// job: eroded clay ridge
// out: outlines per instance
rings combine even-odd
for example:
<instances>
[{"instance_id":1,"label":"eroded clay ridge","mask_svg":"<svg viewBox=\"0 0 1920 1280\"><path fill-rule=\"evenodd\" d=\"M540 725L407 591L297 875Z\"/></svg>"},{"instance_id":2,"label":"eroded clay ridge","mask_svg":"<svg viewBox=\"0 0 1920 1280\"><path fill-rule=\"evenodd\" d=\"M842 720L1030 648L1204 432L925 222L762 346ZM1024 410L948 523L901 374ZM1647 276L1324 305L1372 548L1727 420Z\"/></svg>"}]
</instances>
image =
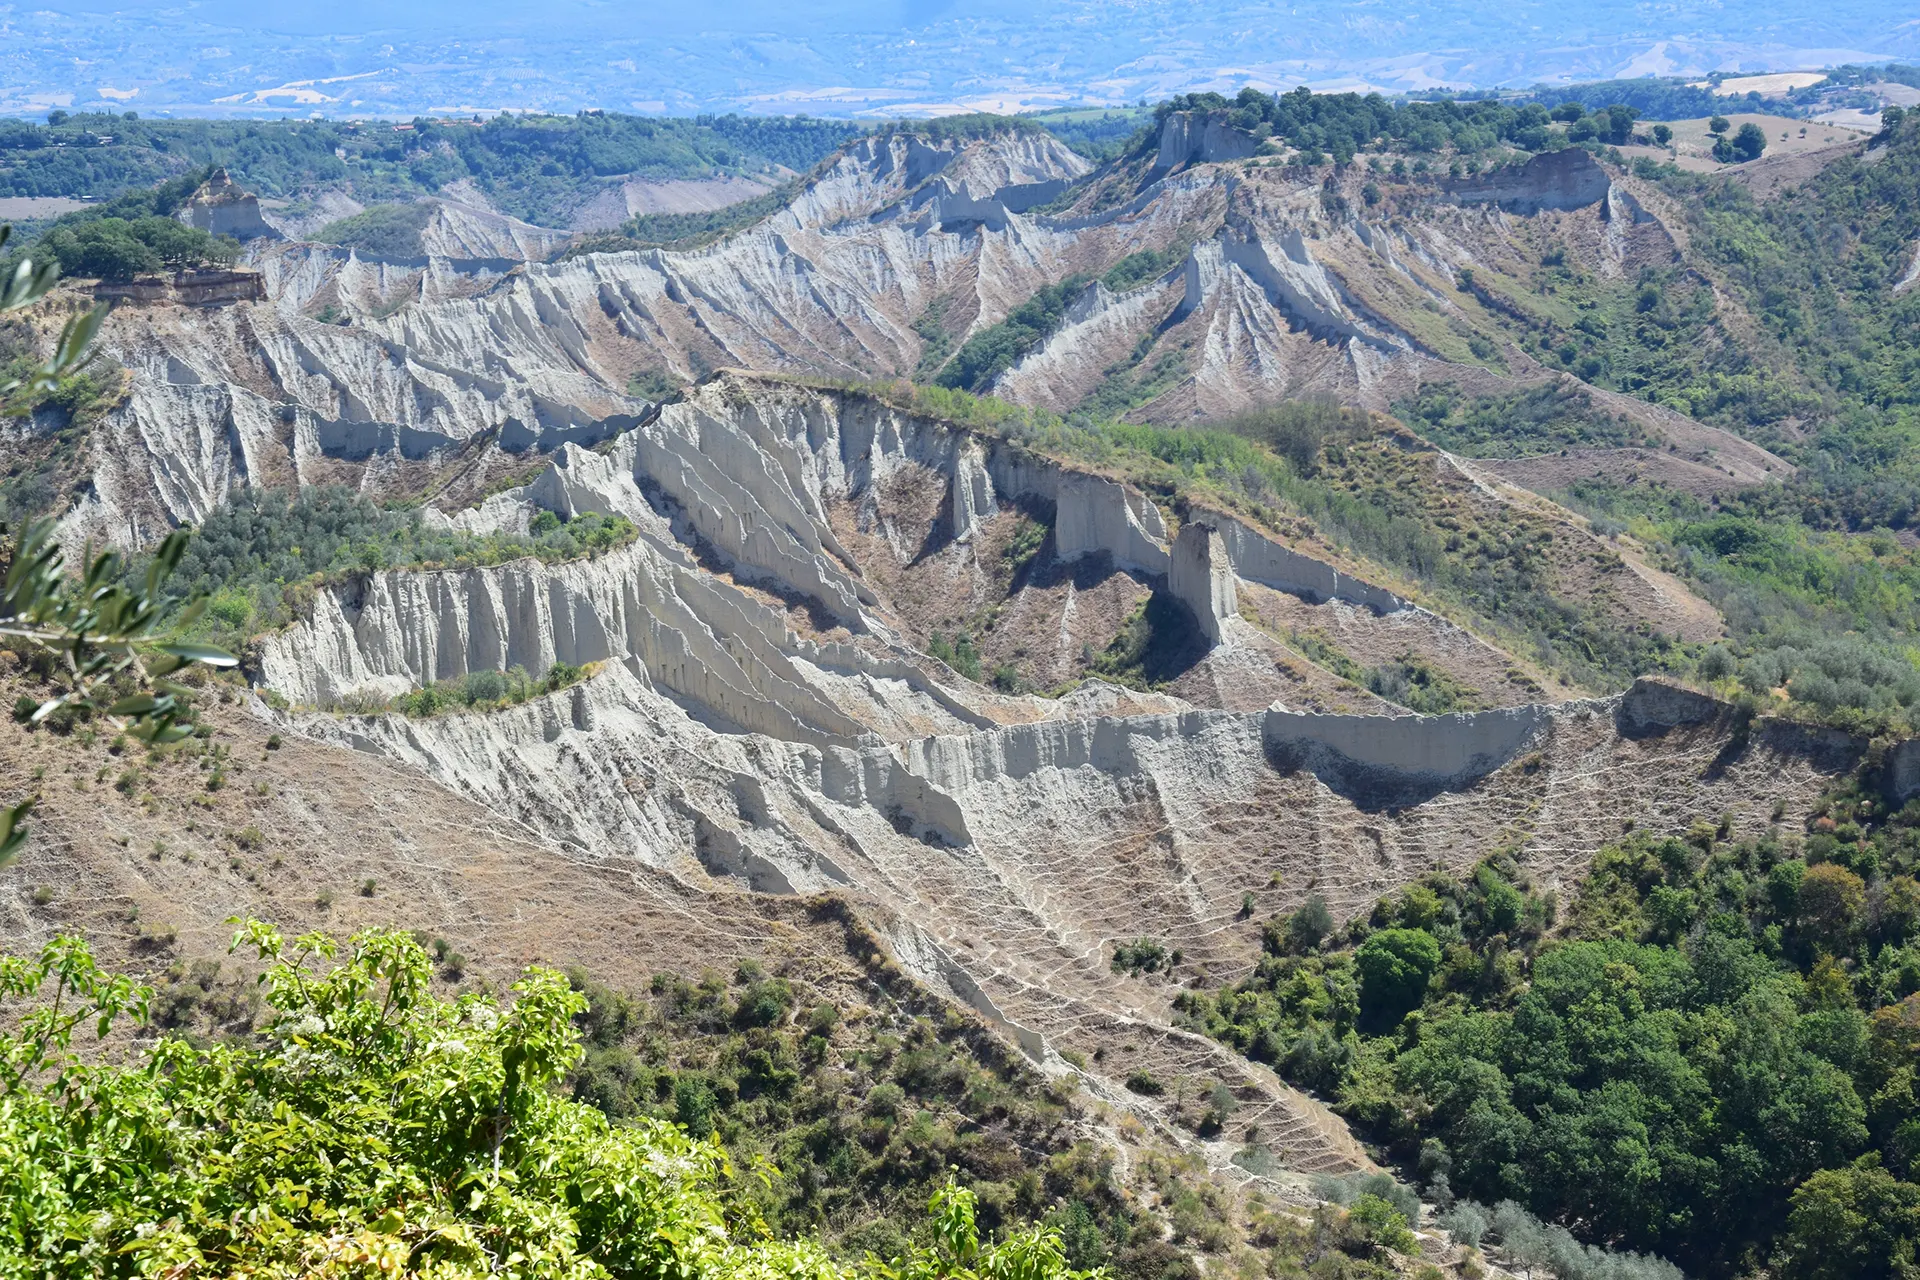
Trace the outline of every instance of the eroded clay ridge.
<instances>
[{"instance_id":1,"label":"eroded clay ridge","mask_svg":"<svg viewBox=\"0 0 1920 1280\"><path fill-rule=\"evenodd\" d=\"M1859 760L1861 742L1784 725L1744 726L1714 699L1650 682L1614 698L1432 718L1311 714L1279 704L1238 712L1091 682L1062 698L997 693L924 656L907 637L883 569L931 559L963 563L1013 509L1044 522L1051 555L1180 599L1214 647L1207 662L1260 657L1231 600L1258 581L1383 625L1448 625L1226 518L1197 514L1168 542L1168 516L1127 486L857 395L728 375L592 451L568 447L536 481L453 518L471 528L523 528L539 510L622 512L641 530L634 545L585 561L452 571L386 572L320 595L313 616L262 646L264 682L299 706L332 706L490 668L600 662L593 679L511 710L423 719L296 709L291 729L396 760L568 849L702 888L781 893L836 889L870 905L919 976L997 1018L1036 1057L1066 1071L1065 1049L1087 1057L1094 1086L1114 1094L1133 1067L1226 1081L1294 1168L1341 1168L1360 1156L1337 1122L1264 1072L1174 1027L1168 989L1113 973L1113 946L1142 935L1162 939L1218 979L1244 972L1259 956L1260 923L1318 893L1345 914L1434 868L1463 870L1494 849L1510 849L1549 886L1563 889L1624 822L1663 832L1722 815L1743 833L1801 818L1824 785ZM888 496L923 491L918 507Z\"/></svg>"},{"instance_id":2,"label":"eroded clay ridge","mask_svg":"<svg viewBox=\"0 0 1920 1280\"><path fill-rule=\"evenodd\" d=\"M536 512L624 514L641 530L636 545L594 560L551 566L532 561L456 572L384 572L320 595L311 621L267 642L261 661L267 682L296 703L332 707L358 694L388 696L475 670L617 660L723 723L800 742L849 742L871 732L891 741L1055 714L1045 699L995 697L924 658L900 633L896 615L834 525L871 533L869 554L910 563L944 550L963 559L982 526L1016 505L1046 524L1054 561L1090 560L1171 591L1216 645L1240 628L1233 583L1245 580L1316 603L1339 602L1376 614L1415 612L1398 596L1276 542L1227 514L1193 511L1176 555L1164 514L1137 489L860 394L821 390L765 378L727 375L593 451L567 446L538 479L451 519L468 530L525 529ZM886 509L888 490L919 479L935 485L939 505L913 526ZM1480 643L1423 611L1416 625L1460 643ZM800 632L795 599L829 629Z\"/></svg>"},{"instance_id":3,"label":"eroded clay ridge","mask_svg":"<svg viewBox=\"0 0 1920 1280\"><path fill-rule=\"evenodd\" d=\"M419 262L373 262L336 248L257 237L248 251L269 299L208 310L125 307L107 324L104 345L130 372L127 397L101 424L92 485L66 519L68 535L138 545L202 518L238 484L348 482L378 486L406 467L435 471L482 448L513 452L606 441L650 407L626 391L635 372L689 379L721 366L873 378L914 374L936 329L949 350L1072 273L1097 274L1141 249L1168 254L1173 266L1120 292L1088 284L1058 331L996 380L996 395L1065 411L1079 404L1115 369L1177 368L1139 413L1168 422L1319 392L1382 409L1434 377L1481 376L1448 326L1471 325L1456 281L1471 268L1521 275L1547 239L1583 269L1614 279L1674 257L1667 228L1582 151L1560 153L1480 184L1462 183L1404 217L1369 211L1354 177L1338 194L1277 169L1240 169L1230 130L1172 117L1161 158L1136 187L1098 187L1069 207L1089 166L1048 136L1011 133L962 145L897 134L863 140L832 161L789 207L702 250L593 254L550 265L434 254ZM1780 460L1712 429L1649 419L1650 426L1747 482L1786 470Z\"/></svg>"},{"instance_id":4,"label":"eroded clay ridge","mask_svg":"<svg viewBox=\"0 0 1920 1280\"><path fill-rule=\"evenodd\" d=\"M508 712L434 718L297 716L299 731L391 757L515 820L552 843L701 886L781 893L833 888L871 902L902 922L895 947L920 976L998 1019L1038 1059L1108 1050L1094 1074L1112 1085L1136 1065L1228 1081L1254 1111L1279 1152L1297 1167L1334 1167L1353 1153L1316 1110L1258 1071L1173 1028L1167 990L1115 975L1107 964L1118 941L1155 936L1221 979L1241 974L1259 955L1259 922L1321 892L1343 916L1431 869L1462 871L1493 848L1509 848L1548 885L1564 892L1596 848L1632 824L1678 832L1708 814L1747 834L1803 818L1823 786L1858 761L1862 743L1778 725L1740 733L1722 705L1651 684L1612 700L1423 721L1208 711L1104 718L1090 705L1076 718L937 736L905 744L815 745L714 727L622 665L585 684Z\"/></svg>"}]
</instances>

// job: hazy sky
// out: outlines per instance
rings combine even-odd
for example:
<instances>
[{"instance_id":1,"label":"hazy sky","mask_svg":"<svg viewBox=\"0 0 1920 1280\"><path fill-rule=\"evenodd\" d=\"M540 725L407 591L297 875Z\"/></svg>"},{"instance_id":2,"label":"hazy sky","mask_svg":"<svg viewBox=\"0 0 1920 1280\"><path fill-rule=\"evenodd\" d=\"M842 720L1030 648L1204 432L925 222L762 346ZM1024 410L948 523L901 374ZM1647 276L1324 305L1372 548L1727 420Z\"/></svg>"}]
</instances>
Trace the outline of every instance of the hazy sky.
<instances>
[{"instance_id":1,"label":"hazy sky","mask_svg":"<svg viewBox=\"0 0 1920 1280\"><path fill-rule=\"evenodd\" d=\"M637 34L643 31L802 31L823 23L839 30L889 31L924 25L963 8L954 0L791 0L728 0L722 3L618 3L613 0L543 0L539 3L510 3L505 0L383 2L379 0L264 0L260 3L232 0L79 0L47 7L66 13L188 16L211 24L310 35L370 32L459 33L475 36L581 33ZM974 0L963 7L967 14L1015 17L1049 6Z\"/></svg>"},{"instance_id":2,"label":"hazy sky","mask_svg":"<svg viewBox=\"0 0 1920 1280\"><path fill-rule=\"evenodd\" d=\"M1910 0L1782 0L1737 9L1717 0L1156 0L752 0L635 3L624 0L421 0L67 0L57 9L0 4L0 113L33 115L55 106L223 114L401 115L448 110L604 108L643 111L734 110L868 116L1130 102L1195 89L1314 87L1471 88L1639 75L1797 69L1878 58L1920 61L1920 13Z\"/></svg>"}]
</instances>

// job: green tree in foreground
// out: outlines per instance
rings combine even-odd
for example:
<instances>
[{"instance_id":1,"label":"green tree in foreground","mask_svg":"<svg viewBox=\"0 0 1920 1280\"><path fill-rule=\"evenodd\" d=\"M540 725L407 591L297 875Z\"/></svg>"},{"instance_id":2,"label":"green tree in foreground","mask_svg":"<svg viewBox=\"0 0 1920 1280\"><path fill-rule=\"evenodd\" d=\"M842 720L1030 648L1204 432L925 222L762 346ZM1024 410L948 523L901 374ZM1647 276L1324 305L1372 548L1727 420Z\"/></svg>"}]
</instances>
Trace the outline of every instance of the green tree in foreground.
<instances>
[{"instance_id":1,"label":"green tree in foreground","mask_svg":"<svg viewBox=\"0 0 1920 1280\"><path fill-rule=\"evenodd\" d=\"M188 1276L657 1277L664 1279L863 1276L879 1280L1075 1280L1056 1234L1036 1226L992 1245L979 1241L971 1193L949 1186L933 1197L930 1247L845 1268L812 1241L776 1241L730 1184L735 1176L720 1146L655 1119L620 1125L555 1090L582 1054L573 1020L586 1001L555 971L529 968L505 1007L478 993L444 1001L431 994L431 956L407 934L371 929L340 950L321 934L287 941L268 926L249 921L234 939L265 962L263 1035L251 1042L198 1047L178 1038L155 1041L125 1065L83 1059L70 1045L82 1025L106 1036L117 1019L143 1017L150 990L99 970L81 940L57 938L36 959L0 958L0 997L29 1006L0 1040L0 1277Z\"/></svg>"}]
</instances>

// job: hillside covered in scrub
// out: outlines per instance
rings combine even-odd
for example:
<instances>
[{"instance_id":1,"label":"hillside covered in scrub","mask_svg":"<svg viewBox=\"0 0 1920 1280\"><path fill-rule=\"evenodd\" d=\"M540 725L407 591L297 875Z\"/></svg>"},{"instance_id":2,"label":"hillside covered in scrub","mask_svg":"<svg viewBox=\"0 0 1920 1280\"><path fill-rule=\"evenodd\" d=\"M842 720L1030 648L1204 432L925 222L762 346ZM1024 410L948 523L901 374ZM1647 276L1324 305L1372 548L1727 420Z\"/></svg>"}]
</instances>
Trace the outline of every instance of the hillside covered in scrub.
<instances>
[{"instance_id":1,"label":"hillside covered in scrub","mask_svg":"<svg viewBox=\"0 0 1920 1280\"><path fill-rule=\"evenodd\" d=\"M543 1274L1284 1277L1892 1275L1920 1242L1914 1143L1914 811L1920 791L1914 260L1920 249L1920 120L1803 144L1784 115L1757 160L1700 160L1607 86L1556 100L1398 101L1353 94L1197 95L1078 124L979 117L842 132L805 120L419 122L404 145L289 123L285 177L255 181L225 152L9 246L71 277L0 330L15 389L0 440L11 640L0 650L5 806L26 832L0 880L10 1024L7 1122L81 1171L130 1133L142 1164L100 1179L7 1166L16 1253L67 1249L77 1273L522 1269ZM150 600L180 654L234 664L80 699L43 600L51 546L88 554L95 601ZM250 301L133 299L103 318L92 361L31 382L59 333L118 253L258 281ZM552 226L563 183L696 166L756 187L722 207L634 213L577 241ZM63 973L111 1022L103 1050L71 1045ZM378 197L351 209L297 194L329 160ZM180 145L266 148L281 132L181 124ZM172 1113L233 1117L222 1130L162 1123ZM584 168L543 172L563 142Z\"/></svg>"}]
</instances>

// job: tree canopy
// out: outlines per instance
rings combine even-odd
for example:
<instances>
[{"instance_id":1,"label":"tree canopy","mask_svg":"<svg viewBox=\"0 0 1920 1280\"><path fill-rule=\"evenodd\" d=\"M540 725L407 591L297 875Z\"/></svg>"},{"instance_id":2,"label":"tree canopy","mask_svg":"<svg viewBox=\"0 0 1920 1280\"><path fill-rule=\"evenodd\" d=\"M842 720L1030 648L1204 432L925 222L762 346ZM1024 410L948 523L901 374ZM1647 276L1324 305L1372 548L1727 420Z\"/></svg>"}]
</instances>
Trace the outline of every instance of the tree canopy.
<instances>
[{"instance_id":1,"label":"tree canopy","mask_svg":"<svg viewBox=\"0 0 1920 1280\"><path fill-rule=\"evenodd\" d=\"M321 934L288 941L271 927L248 921L233 942L263 964L264 1036L238 1044L196 1045L175 1037L148 1042L125 1065L81 1056L72 1041L84 1028L104 1037L118 1021L141 1018L152 992L127 978L102 972L81 940L59 937L34 958L0 958L0 997L26 1005L0 1044L0 1276L232 1275L293 1276L513 1274L528 1277L874 1277L889 1280L1074 1280L1057 1233L1035 1226L983 1243L969 1192L950 1185L934 1195L927 1241L882 1264L836 1265L813 1240L775 1240L735 1189L738 1177L719 1145L667 1123L638 1117L620 1125L556 1089L582 1054L574 1019L587 1003L558 972L528 968L504 1004L482 994L437 998L429 953L407 934L369 929L343 947Z\"/></svg>"},{"instance_id":2,"label":"tree canopy","mask_svg":"<svg viewBox=\"0 0 1920 1280\"><path fill-rule=\"evenodd\" d=\"M1669 1255L1694 1275L1738 1275L1772 1263L1795 1275L1893 1276L1920 1241L1920 887L1920 802L1890 815L1875 789L1855 781L1826 801L1802 839L1731 840L1704 823L1683 839L1634 836L1602 851L1562 926L1557 905L1506 858L1490 858L1465 879L1434 874L1383 901L1341 936L1317 945L1318 925L1275 920L1266 928L1268 955L1249 979L1217 993L1185 992L1178 1001L1188 1022L1319 1092L1423 1180L1430 1200L1514 1201L1601 1244Z\"/></svg>"}]
</instances>

